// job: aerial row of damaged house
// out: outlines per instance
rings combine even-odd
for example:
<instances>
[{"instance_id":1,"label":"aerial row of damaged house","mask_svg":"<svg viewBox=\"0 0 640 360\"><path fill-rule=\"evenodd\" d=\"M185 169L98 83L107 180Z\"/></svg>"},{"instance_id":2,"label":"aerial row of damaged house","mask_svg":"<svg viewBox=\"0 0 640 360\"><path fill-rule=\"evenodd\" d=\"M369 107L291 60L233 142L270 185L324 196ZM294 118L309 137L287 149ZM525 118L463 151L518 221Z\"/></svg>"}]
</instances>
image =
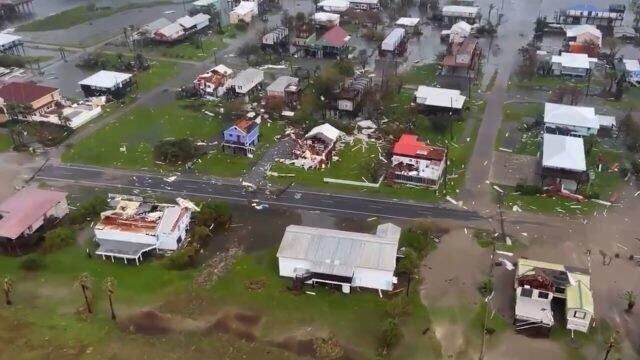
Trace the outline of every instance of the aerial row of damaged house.
<instances>
[{"instance_id":1,"label":"aerial row of damaged house","mask_svg":"<svg viewBox=\"0 0 640 360\"><path fill-rule=\"evenodd\" d=\"M355 290L394 291L401 287L397 265L404 254L400 244L401 228L391 223L385 223L378 225L373 234L295 225L289 225L285 230L276 255L279 276L291 279L293 289L301 289L306 286L328 286L347 294ZM177 198L174 203L159 202L136 196L109 194L109 209L102 212L99 220L93 227L94 240L97 246L90 252L103 261L140 265L143 260L162 254L169 254L184 247L190 241L189 230L193 214L201 210L190 200ZM562 325L571 331L588 332L595 317L591 275L588 269L520 257L510 269L514 270L514 327L517 332L535 336L549 336L553 327ZM35 234L51 228L69 212L66 193L26 186L0 204L0 243L7 247L21 247L33 241ZM417 151L440 151L436 149L427 149L413 138L401 139L394 152L410 155ZM318 129L315 136L322 136L323 129Z\"/></svg>"}]
</instances>

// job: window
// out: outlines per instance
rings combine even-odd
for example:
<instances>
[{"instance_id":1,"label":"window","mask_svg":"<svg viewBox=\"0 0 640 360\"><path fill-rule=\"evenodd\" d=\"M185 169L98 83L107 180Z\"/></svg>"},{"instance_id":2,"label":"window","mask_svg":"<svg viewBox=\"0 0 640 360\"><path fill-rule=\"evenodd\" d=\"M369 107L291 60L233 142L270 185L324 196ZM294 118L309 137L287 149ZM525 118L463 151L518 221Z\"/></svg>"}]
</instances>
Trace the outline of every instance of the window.
<instances>
[{"instance_id":1,"label":"window","mask_svg":"<svg viewBox=\"0 0 640 360\"><path fill-rule=\"evenodd\" d=\"M522 288L520 294L521 298L522 297L532 298L533 290L534 289L528 288Z\"/></svg>"},{"instance_id":2,"label":"window","mask_svg":"<svg viewBox=\"0 0 640 360\"><path fill-rule=\"evenodd\" d=\"M540 291L538 293L538 298L543 299L547 299L549 298L549 294L548 292Z\"/></svg>"},{"instance_id":3,"label":"window","mask_svg":"<svg viewBox=\"0 0 640 360\"><path fill-rule=\"evenodd\" d=\"M587 313L583 311L574 311L574 318L579 319L585 320Z\"/></svg>"}]
</instances>

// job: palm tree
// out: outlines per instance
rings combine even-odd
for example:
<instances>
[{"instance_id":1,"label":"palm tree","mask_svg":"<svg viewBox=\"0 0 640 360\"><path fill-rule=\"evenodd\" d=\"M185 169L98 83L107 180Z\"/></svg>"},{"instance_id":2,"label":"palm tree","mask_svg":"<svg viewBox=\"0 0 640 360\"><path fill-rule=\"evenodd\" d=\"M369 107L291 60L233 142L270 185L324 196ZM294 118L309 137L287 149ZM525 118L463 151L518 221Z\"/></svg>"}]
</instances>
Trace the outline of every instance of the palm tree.
<instances>
[{"instance_id":1,"label":"palm tree","mask_svg":"<svg viewBox=\"0 0 640 360\"><path fill-rule=\"evenodd\" d=\"M7 277L5 277L3 283L3 288L5 296L5 304L9 306L13 304L11 300L10 296L13 290L13 282L11 278Z\"/></svg>"},{"instance_id":2,"label":"palm tree","mask_svg":"<svg viewBox=\"0 0 640 360\"><path fill-rule=\"evenodd\" d=\"M88 273L84 273L80 275L76 281L76 285L78 285L81 289L83 294L87 309L88 313L91 314L93 313L91 305L88 294L87 292L90 290L91 286L91 279L89 274Z\"/></svg>"},{"instance_id":3,"label":"palm tree","mask_svg":"<svg viewBox=\"0 0 640 360\"><path fill-rule=\"evenodd\" d=\"M114 322L116 320L116 316L114 310L112 299L114 292L115 279L111 278L113 277L109 277L104 280L104 281L103 285L104 289L107 294L108 297L111 314L111 318Z\"/></svg>"},{"instance_id":4,"label":"palm tree","mask_svg":"<svg viewBox=\"0 0 640 360\"><path fill-rule=\"evenodd\" d=\"M624 297L625 301L627 302L627 306L626 311L628 313L632 311L635 305L635 301L637 296L634 291L630 290L626 291L625 290Z\"/></svg>"}]
</instances>

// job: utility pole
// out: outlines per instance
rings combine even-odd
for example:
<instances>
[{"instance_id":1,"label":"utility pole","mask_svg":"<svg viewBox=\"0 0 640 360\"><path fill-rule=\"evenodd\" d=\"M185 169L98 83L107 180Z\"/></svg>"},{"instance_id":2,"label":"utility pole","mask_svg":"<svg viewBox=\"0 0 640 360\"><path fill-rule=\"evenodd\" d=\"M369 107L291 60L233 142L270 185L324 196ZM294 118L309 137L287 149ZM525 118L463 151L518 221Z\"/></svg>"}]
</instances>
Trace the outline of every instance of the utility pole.
<instances>
[{"instance_id":1,"label":"utility pole","mask_svg":"<svg viewBox=\"0 0 640 360\"><path fill-rule=\"evenodd\" d=\"M500 218L501 234L501 236L503 243L506 243L506 237L504 224L504 220L502 207L504 200L504 193L500 191L498 193L498 206ZM495 250L495 245L494 247L494 252Z\"/></svg>"}]
</instances>

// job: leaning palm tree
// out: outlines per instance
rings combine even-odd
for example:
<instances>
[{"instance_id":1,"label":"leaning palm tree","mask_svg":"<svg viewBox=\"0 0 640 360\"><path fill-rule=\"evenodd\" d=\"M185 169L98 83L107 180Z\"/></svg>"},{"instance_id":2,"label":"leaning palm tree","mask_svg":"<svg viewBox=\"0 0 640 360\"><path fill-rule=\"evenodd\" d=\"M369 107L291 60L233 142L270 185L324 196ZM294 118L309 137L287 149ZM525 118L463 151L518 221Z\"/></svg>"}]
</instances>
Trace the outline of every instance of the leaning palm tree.
<instances>
[{"instance_id":1,"label":"leaning palm tree","mask_svg":"<svg viewBox=\"0 0 640 360\"><path fill-rule=\"evenodd\" d=\"M13 282L11 278L7 277L5 277L3 283L3 288L5 296L5 301L6 305L12 305L11 294L13 291Z\"/></svg>"},{"instance_id":2,"label":"leaning palm tree","mask_svg":"<svg viewBox=\"0 0 640 360\"><path fill-rule=\"evenodd\" d=\"M80 275L76 281L76 285L78 285L81 289L83 294L87 309L88 313L91 314L93 313L91 305L89 298L88 293L91 287L91 279L89 274L88 273L84 273Z\"/></svg>"},{"instance_id":3,"label":"leaning palm tree","mask_svg":"<svg viewBox=\"0 0 640 360\"><path fill-rule=\"evenodd\" d=\"M114 293L115 280L111 277L109 277L104 280L103 287L108 297L111 314L111 318L114 322L116 320L116 316L114 310L112 298Z\"/></svg>"}]
</instances>

